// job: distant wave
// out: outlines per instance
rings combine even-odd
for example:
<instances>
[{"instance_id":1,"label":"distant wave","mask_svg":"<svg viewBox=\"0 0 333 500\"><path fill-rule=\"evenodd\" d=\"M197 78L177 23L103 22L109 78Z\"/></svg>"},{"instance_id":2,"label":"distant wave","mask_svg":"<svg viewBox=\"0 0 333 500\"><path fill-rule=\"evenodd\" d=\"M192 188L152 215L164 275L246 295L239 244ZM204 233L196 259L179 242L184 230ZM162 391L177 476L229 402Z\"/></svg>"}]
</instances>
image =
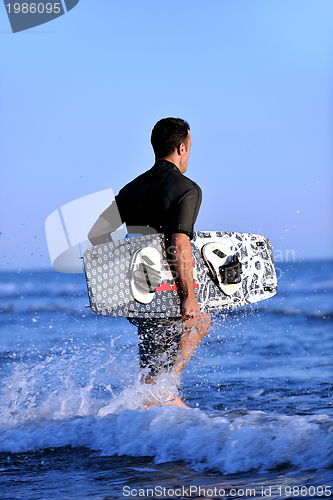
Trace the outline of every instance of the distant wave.
<instances>
[{"instance_id":1,"label":"distant wave","mask_svg":"<svg viewBox=\"0 0 333 500\"><path fill-rule=\"evenodd\" d=\"M26 298L46 296L52 298L58 296L71 296L81 294L86 294L86 287L72 283L54 283L54 282L42 284L31 281L21 283L9 282L5 283L0 281L0 298L20 298L17 296L22 296Z\"/></svg>"},{"instance_id":2,"label":"distant wave","mask_svg":"<svg viewBox=\"0 0 333 500\"><path fill-rule=\"evenodd\" d=\"M259 312L265 314L280 315L294 317L302 317L303 319L326 320L331 320L333 317L333 309L315 308L308 308L288 306L289 305L281 306L276 306L271 307L270 305L260 306L260 305L255 309Z\"/></svg>"},{"instance_id":3,"label":"distant wave","mask_svg":"<svg viewBox=\"0 0 333 500\"><path fill-rule=\"evenodd\" d=\"M324 280L322 281L317 281L313 282L305 281L281 282L279 284L279 292L282 293L292 294L309 293L309 294L316 293L323 293L321 292L329 293L333 293L333 280Z\"/></svg>"},{"instance_id":4,"label":"distant wave","mask_svg":"<svg viewBox=\"0 0 333 500\"><path fill-rule=\"evenodd\" d=\"M76 304L57 301L57 299L51 302L49 298L46 300L31 301L30 303L26 304L18 302L19 301L11 302L7 301L2 303L0 307L0 311L4 313L14 313L22 316L26 315L28 316L37 312L41 314L44 313L50 313L60 311L75 315L78 313L78 309L82 312L82 306L78 308ZM88 307L89 302L88 297L86 301ZM84 311L86 306L83 306Z\"/></svg>"}]
</instances>

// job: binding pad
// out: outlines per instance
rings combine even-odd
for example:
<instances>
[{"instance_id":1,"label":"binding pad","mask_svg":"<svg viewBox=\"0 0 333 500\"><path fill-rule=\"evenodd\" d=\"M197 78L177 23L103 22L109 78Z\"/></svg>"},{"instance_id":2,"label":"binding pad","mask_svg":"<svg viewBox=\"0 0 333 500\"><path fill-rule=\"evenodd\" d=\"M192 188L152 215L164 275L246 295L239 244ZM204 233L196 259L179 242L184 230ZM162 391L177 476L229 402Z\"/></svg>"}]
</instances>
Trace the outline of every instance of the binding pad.
<instances>
[{"instance_id":1,"label":"binding pad","mask_svg":"<svg viewBox=\"0 0 333 500\"><path fill-rule=\"evenodd\" d=\"M238 291L241 287L241 272L242 274L241 264L238 259L237 255L232 254L234 246L230 238L225 238L225 241L208 243L203 246L201 250L203 259L207 266L212 280L225 295L231 295Z\"/></svg>"},{"instance_id":2,"label":"binding pad","mask_svg":"<svg viewBox=\"0 0 333 500\"><path fill-rule=\"evenodd\" d=\"M162 266L161 261L162 259L157 249L150 247L147 247L136 250L132 257L130 268L130 275L131 273L130 283L131 291L134 299L143 304L148 304L153 300L155 293L155 289L161 284L161 276Z\"/></svg>"}]
</instances>

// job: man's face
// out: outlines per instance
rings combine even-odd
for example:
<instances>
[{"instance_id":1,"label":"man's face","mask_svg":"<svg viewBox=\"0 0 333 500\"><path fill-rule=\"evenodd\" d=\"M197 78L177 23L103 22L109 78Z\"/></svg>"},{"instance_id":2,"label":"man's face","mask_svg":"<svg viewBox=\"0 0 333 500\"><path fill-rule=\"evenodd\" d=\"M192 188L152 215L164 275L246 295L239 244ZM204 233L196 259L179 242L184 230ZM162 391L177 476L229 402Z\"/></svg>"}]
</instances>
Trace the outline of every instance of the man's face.
<instances>
[{"instance_id":1,"label":"man's face","mask_svg":"<svg viewBox=\"0 0 333 500\"><path fill-rule=\"evenodd\" d=\"M188 161L190 155L191 141L191 134L189 129L186 144L183 146L185 146L181 155L180 162L180 169L181 173L185 173L187 169Z\"/></svg>"}]
</instances>

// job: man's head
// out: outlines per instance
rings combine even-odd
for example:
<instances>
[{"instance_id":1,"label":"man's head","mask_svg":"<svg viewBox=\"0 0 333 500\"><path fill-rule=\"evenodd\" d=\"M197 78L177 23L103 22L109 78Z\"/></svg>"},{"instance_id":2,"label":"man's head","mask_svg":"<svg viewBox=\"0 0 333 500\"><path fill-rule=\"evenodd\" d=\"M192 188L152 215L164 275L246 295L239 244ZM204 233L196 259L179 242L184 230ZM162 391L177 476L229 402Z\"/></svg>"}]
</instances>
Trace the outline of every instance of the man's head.
<instances>
[{"instance_id":1,"label":"man's head","mask_svg":"<svg viewBox=\"0 0 333 500\"><path fill-rule=\"evenodd\" d=\"M190 131L190 125L185 121L178 118L165 118L157 122L152 131L151 138L151 142L155 155L156 159L169 159L180 160L181 166L179 166L178 161L175 162L178 167L185 172L187 167L187 164L191 142Z\"/></svg>"}]
</instances>

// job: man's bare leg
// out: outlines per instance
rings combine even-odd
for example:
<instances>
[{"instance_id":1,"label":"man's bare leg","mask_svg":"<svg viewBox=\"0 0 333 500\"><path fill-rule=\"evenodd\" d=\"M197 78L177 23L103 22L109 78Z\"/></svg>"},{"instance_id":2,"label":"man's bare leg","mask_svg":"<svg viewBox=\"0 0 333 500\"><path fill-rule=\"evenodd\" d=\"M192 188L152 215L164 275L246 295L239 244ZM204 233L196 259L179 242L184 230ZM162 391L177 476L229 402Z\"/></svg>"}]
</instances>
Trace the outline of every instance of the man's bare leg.
<instances>
[{"instance_id":1,"label":"man's bare leg","mask_svg":"<svg viewBox=\"0 0 333 500\"><path fill-rule=\"evenodd\" d=\"M174 373L179 377L182 371L193 355L201 340L207 335L211 322L211 317L209 313L207 314L201 314L191 318L184 320L183 332L182 335L178 354L174 366ZM177 395L174 401L164 403L170 405L183 406L190 409Z\"/></svg>"},{"instance_id":2,"label":"man's bare leg","mask_svg":"<svg viewBox=\"0 0 333 500\"><path fill-rule=\"evenodd\" d=\"M183 329L179 350L174 366L174 373L179 376L186 365L193 355L201 340L207 335L211 322L211 314L201 314L193 317L185 319Z\"/></svg>"},{"instance_id":3,"label":"man's bare leg","mask_svg":"<svg viewBox=\"0 0 333 500\"><path fill-rule=\"evenodd\" d=\"M179 283L183 294L182 309L182 318L184 321L183 331L178 354L174 366L174 373L179 376L185 366L191 358L200 342L206 335L211 323L211 317L209 313L205 314L201 313L199 305L196 300L193 282L193 257L190 239L186 234L180 233L174 233L172 236L171 248L172 252L172 264L174 269L177 274Z\"/></svg>"},{"instance_id":4,"label":"man's bare leg","mask_svg":"<svg viewBox=\"0 0 333 500\"><path fill-rule=\"evenodd\" d=\"M211 314L203 314L201 313L195 316L184 320L182 336L179 347L179 351L174 364L173 372L179 377L183 369L190 360L199 344L202 339L207 335L211 322ZM167 401L163 404L179 406L190 408L181 399L177 394L172 401ZM147 374L142 377L142 382L148 384L155 384L155 377L149 374ZM146 406L147 409L153 405L161 406L161 403L155 400L151 400Z\"/></svg>"}]
</instances>

